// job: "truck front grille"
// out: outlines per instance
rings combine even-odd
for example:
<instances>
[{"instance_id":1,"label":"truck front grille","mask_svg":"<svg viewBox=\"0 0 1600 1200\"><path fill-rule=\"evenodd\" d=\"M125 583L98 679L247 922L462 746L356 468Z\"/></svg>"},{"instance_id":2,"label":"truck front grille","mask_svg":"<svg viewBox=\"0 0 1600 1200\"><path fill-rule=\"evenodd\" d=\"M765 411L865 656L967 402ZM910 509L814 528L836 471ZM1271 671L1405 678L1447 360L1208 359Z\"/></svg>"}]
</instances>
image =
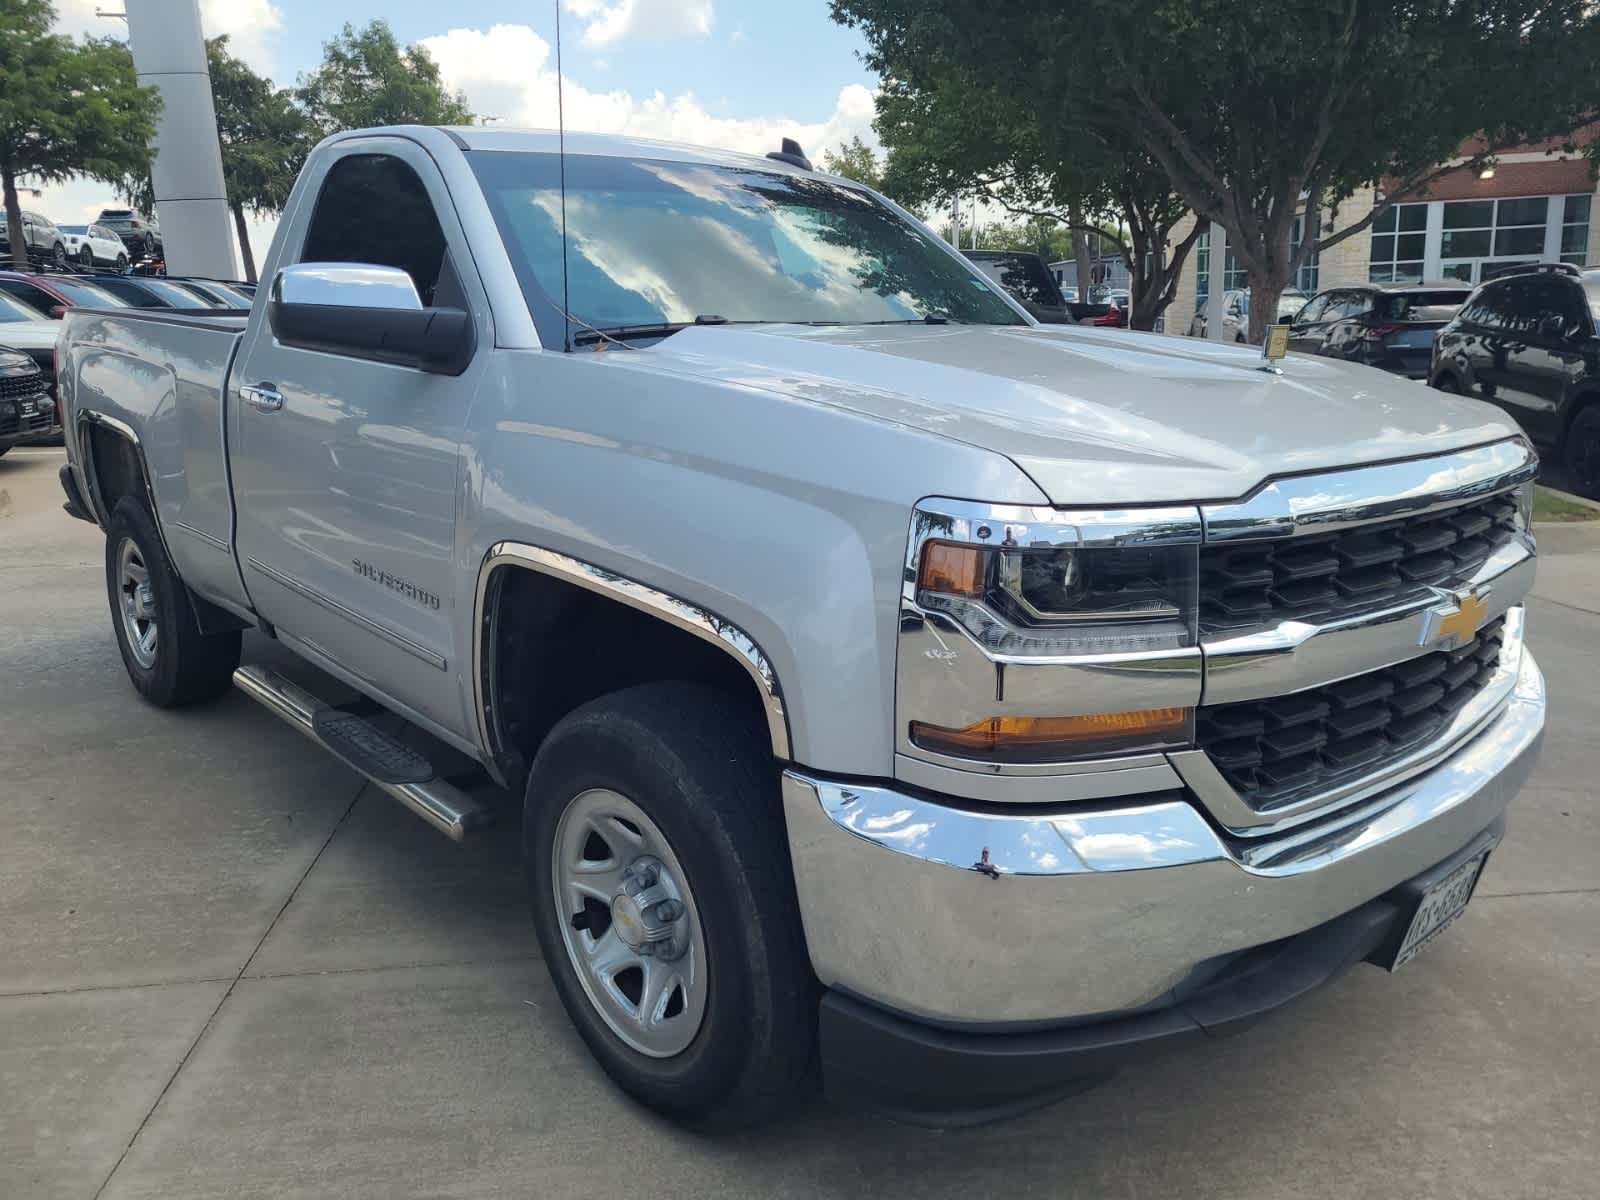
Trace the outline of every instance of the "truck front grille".
<instances>
[{"instance_id":1,"label":"truck front grille","mask_svg":"<svg viewBox=\"0 0 1600 1200\"><path fill-rule=\"evenodd\" d=\"M1516 496L1506 492L1450 509L1345 530L1258 542L1218 543L1202 547L1200 563L1200 620L1207 631L1276 624L1281 620L1336 616L1394 601L1427 585L1444 586L1461 583L1518 532L1519 520Z\"/></svg>"},{"instance_id":2,"label":"truck front grille","mask_svg":"<svg viewBox=\"0 0 1600 1200\"><path fill-rule=\"evenodd\" d=\"M1197 745L1206 752L1227 783L1253 808L1261 812L1373 772L1440 733L1453 716L1490 682L1500 661L1503 617L1481 628L1474 640L1454 650L1431 652L1402 663L1323 687L1272 698L1199 708L1196 720Z\"/></svg>"}]
</instances>

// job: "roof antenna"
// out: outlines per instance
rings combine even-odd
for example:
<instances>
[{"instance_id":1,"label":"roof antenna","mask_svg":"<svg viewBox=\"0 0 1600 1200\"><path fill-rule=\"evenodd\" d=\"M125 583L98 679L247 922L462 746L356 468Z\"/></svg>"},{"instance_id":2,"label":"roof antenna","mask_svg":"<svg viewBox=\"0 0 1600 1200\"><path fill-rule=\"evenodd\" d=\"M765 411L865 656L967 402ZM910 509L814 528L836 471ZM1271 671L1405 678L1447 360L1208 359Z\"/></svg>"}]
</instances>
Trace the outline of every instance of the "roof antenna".
<instances>
[{"instance_id":1,"label":"roof antenna","mask_svg":"<svg viewBox=\"0 0 1600 1200\"><path fill-rule=\"evenodd\" d=\"M767 158L788 163L807 171L814 171L813 164L805 155L798 141L788 136L781 139L781 150L767 153Z\"/></svg>"},{"instance_id":2,"label":"roof antenna","mask_svg":"<svg viewBox=\"0 0 1600 1200\"><path fill-rule=\"evenodd\" d=\"M572 350L568 262L564 130L564 82L562 70L561 37L561 0L552 0L555 10L555 37L558 95L558 150L560 181L561 232L563 287L562 314L564 319L563 326L563 351Z\"/></svg>"}]
</instances>

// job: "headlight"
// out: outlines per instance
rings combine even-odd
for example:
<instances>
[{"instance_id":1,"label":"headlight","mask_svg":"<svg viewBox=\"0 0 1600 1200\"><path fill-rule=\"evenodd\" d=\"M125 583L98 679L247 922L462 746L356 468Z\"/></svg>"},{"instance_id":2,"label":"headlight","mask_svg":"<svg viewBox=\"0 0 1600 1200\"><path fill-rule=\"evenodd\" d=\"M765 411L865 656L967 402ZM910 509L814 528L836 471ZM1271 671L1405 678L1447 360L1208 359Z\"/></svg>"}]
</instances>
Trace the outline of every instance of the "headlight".
<instances>
[{"instance_id":1,"label":"headlight","mask_svg":"<svg viewBox=\"0 0 1600 1200\"><path fill-rule=\"evenodd\" d=\"M942 756L994 763L1036 764L1184 746L1192 739L1192 711L1199 698L1200 654L1197 643L1199 512L1193 508L1091 512L998 508L940 501L938 511L918 510L907 568L908 629L897 690L911 746ZM965 665L974 652L951 640L954 626L971 638L986 660L987 672Z\"/></svg>"}]
</instances>

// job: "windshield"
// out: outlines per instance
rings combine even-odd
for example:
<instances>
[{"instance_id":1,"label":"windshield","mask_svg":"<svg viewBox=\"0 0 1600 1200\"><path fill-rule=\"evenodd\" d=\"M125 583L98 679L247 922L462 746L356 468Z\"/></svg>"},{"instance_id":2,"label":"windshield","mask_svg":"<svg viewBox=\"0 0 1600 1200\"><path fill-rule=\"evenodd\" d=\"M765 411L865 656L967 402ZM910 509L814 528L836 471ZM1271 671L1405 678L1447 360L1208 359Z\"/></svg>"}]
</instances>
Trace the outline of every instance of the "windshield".
<instances>
[{"instance_id":1,"label":"windshield","mask_svg":"<svg viewBox=\"0 0 1600 1200\"><path fill-rule=\"evenodd\" d=\"M543 337L564 343L558 305L565 289L572 317L602 329L685 323L716 316L730 322L874 323L921 320L932 315L960 322L1011 325L1027 323L946 247L861 191L812 177L702 164L569 155L566 162L567 261L563 287L560 168L556 155L478 151L466 157L480 180Z\"/></svg>"},{"instance_id":2,"label":"windshield","mask_svg":"<svg viewBox=\"0 0 1600 1200\"><path fill-rule=\"evenodd\" d=\"M999 254L980 252L968 256L975 266L993 281L1024 302L1045 306L1060 307L1064 301L1050 273L1039 256L1027 254Z\"/></svg>"},{"instance_id":3,"label":"windshield","mask_svg":"<svg viewBox=\"0 0 1600 1200\"><path fill-rule=\"evenodd\" d=\"M10 323L27 321L48 322L41 314L0 291L0 323Z\"/></svg>"},{"instance_id":4,"label":"windshield","mask_svg":"<svg viewBox=\"0 0 1600 1200\"><path fill-rule=\"evenodd\" d=\"M63 232L78 235L85 235L88 231L88 226L84 225L61 225L56 227Z\"/></svg>"},{"instance_id":5,"label":"windshield","mask_svg":"<svg viewBox=\"0 0 1600 1200\"><path fill-rule=\"evenodd\" d=\"M127 307L124 301L98 285L71 279L59 279L51 278L50 286L69 298L74 304L89 307Z\"/></svg>"}]
</instances>

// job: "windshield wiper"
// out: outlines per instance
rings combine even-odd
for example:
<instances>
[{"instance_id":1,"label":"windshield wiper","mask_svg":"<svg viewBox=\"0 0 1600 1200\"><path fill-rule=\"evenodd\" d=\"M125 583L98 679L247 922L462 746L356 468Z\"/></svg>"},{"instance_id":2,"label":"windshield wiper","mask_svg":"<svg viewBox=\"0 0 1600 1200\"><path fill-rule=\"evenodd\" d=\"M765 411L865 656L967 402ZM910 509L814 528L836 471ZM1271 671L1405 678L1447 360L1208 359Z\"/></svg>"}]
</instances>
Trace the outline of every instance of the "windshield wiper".
<instances>
[{"instance_id":1,"label":"windshield wiper","mask_svg":"<svg viewBox=\"0 0 1600 1200\"><path fill-rule=\"evenodd\" d=\"M865 325L909 325L920 324L939 325L951 323L951 318L941 313L931 312L922 317L861 322ZM956 322L965 324L966 322Z\"/></svg>"},{"instance_id":2,"label":"windshield wiper","mask_svg":"<svg viewBox=\"0 0 1600 1200\"><path fill-rule=\"evenodd\" d=\"M771 319L730 319L714 314L697 315L693 322L670 322L617 326L583 326L573 333L572 340L573 345L584 345L611 340L623 341L636 338L665 337L692 326L769 325L835 326L843 323L837 320L791 321Z\"/></svg>"}]
</instances>

